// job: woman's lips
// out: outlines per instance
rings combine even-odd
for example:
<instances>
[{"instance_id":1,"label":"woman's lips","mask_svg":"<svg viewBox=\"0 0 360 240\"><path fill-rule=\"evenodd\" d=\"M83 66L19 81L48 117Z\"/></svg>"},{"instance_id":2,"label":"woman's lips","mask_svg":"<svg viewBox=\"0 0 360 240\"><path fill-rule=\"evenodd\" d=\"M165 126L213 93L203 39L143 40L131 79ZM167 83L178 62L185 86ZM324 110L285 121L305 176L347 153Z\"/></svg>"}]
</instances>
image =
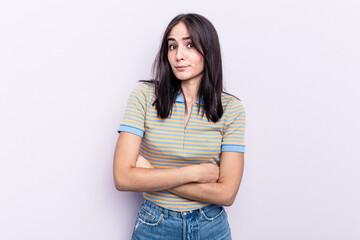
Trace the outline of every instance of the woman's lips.
<instances>
[{"instance_id":1,"label":"woman's lips","mask_svg":"<svg viewBox=\"0 0 360 240\"><path fill-rule=\"evenodd\" d=\"M185 70L187 67L188 66L178 66L175 68L179 71Z\"/></svg>"}]
</instances>

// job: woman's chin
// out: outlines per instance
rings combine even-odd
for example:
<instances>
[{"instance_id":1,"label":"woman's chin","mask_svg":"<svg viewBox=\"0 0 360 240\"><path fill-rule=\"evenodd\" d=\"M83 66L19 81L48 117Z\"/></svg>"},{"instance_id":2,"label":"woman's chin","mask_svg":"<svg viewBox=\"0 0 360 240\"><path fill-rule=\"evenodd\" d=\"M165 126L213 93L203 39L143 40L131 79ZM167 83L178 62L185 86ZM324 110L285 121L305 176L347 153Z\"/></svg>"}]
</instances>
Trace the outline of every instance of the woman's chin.
<instances>
[{"instance_id":1,"label":"woman's chin","mask_svg":"<svg viewBox=\"0 0 360 240\"><path fill-rule=\"evenodd\" d=\"M190 77L180 76L176 76L178 80L183 81L195 80L197 78Z\"/></svg>"}]
</instances>

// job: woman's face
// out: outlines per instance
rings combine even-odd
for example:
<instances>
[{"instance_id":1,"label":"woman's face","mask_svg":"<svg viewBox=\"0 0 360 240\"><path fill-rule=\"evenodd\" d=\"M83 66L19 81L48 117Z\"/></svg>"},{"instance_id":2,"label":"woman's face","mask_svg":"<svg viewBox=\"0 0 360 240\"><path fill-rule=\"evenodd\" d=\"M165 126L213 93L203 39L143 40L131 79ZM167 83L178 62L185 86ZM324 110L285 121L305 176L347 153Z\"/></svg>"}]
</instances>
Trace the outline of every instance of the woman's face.
<instances>
[{"instance_id":1,"label":"woman's face","mask_svg":"<svg viewBox=\"0 0 360 240\"><path fill-rule=\"evenodd\" d=\"M204 68L204 61L203 57L195 48L190 38L187 28L185 24L180 22L173 27L168 37L168 60L171 66L172 70L174 74L179 80L184 81L199 81L201 80Z\"/></svg>"}]
</instances>

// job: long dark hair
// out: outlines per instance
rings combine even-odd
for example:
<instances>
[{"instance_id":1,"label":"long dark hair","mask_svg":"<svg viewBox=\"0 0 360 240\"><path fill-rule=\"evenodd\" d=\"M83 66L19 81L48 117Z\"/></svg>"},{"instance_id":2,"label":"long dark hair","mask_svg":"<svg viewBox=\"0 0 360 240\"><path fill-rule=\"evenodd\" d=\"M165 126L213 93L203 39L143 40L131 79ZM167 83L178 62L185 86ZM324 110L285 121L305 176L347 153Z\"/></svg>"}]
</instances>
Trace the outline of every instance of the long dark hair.
<instances>
[{"instance_id":1,"label":"long dark hair","mask_svg":"<svg viewBox=\"0 0 360 240\"><path fill-rule=\"evenodd\" d=\"M188 14L181 14L172 19L165 31L159 51L155 59L152 70L153 76L153 80L148 81L140 80L143 82L151 82L155 84L156 101L152 104L156 106L158 117L165 119L171 114L173 105L178 94L182 92L181 85L181 81L177 79L172 70L167 58L168 52L168 43L167 39L173 27L180 22L184 23L188 30L190 37L195 48L204 58L204 70L198 92L198 97L203 100L203 110L202 114L206 114L207 119L216 122L220 119L223 114L223 109L221 101L221 94L223 90L223 81L222 64L219 40L215 29L211 22L199 14L190 13ZM186 108L186 100L185 105Z\"/></svg>"}]
</instances>

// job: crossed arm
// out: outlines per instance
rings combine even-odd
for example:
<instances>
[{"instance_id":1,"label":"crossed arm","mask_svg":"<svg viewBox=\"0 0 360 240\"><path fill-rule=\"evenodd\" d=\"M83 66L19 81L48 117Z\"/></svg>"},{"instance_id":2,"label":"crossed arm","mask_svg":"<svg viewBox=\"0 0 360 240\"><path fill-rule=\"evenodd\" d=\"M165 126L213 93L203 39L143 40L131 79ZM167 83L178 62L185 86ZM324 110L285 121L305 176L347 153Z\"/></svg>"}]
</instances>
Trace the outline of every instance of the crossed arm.
<instances>
[{"instance_id":1,"label":"crossed arm","mask_svg":"<svg viewBox=\"0 0 360 240\"><path fill-rule=\"evenodd\" d=\"M152 191L167 190L183 197L198 201L211 203L226 206L230 206L233 202L236 196L241 181L244 164L244 157L243 153L237 152L222 152L220 168L210 163L194 165L184 167L165 169L154 169L146 159L139 157L139 153L141 141L141 137L125 132L121 132L118 139L114 156L114 182L117 189L123 191Z\"/></svg>"}]
</instances>

